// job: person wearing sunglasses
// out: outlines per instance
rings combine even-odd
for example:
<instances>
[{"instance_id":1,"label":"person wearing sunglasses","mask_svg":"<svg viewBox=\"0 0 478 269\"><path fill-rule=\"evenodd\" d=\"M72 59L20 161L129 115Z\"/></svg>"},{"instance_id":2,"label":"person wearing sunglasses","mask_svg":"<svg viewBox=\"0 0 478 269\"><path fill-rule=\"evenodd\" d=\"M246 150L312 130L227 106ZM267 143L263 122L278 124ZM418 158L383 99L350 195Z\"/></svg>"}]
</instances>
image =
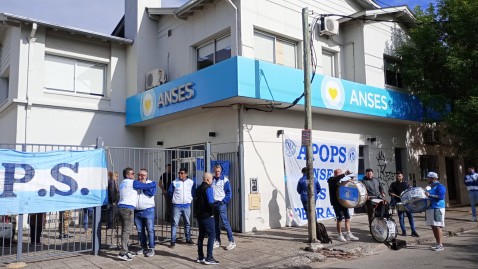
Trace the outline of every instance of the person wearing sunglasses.
<instances>
[{"instance_id":1,"label":"person wearing sunglasses","mask_svg":"<svg viewBox=\"0 0 478 269\"><path fill-rule=\"evenodd\" d=\"M195 194L196 189L196 185L194 181L188 177L188 170L185 168L180 168L179 170L178 177L170 185L168 191L168 195L172 197L173 211L173 219L171 233L171 248L174 248L176 243L176 237L177 229L179 222L181 216L183 219L185 231L186 243L192 245L196 244L191 238L190 227L191 207L191 203Z\"/></svg>"},{"instance_id":2,"label":"person wearing sunglasses","mask_svg":"<svg viewBox=\"0 0 478 269\"><path fill-rule=\"evenodd\" d=\"M150 257L154 256L155 242L154 228L155 206L155 199L154 195L147 194L142 190L137 190L138 195L137 204L135 208L134 215L134 219L136 227L138 232L138 236L140 240L141 248L136 254L139 255L143 254L145 257ZM148 177L148 173L147 169L143 168L138 171L138 181L145 183L149 183L153 182Z\"/></svg>"}]
</instances>

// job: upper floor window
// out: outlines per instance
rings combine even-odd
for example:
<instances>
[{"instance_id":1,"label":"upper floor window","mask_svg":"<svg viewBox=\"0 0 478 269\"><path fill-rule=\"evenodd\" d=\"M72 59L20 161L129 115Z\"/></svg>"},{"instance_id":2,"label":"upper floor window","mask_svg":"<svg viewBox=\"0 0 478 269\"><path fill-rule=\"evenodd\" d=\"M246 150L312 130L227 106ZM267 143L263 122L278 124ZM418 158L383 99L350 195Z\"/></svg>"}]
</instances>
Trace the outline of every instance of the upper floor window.
<instances>
[{"instance_id":1,"label":"upper floor window","mask_svg":"<svg viewBox=\"0 0 478 269\"><path fill-rule=\"evenodd\" d=\"M385 84L391 86L401 88L403 88L402 75L401 76L400 62L398 59L390 57L384 55L384 64L385 80Z\"/></svg>"},{"instance_id":2,"label":"upper floor window","mask_svg":"<svg viewBox=\"0 0 478 269\"><path fill-rule=\"evenodd\" d=\"M324 50L323 49L322 54L323 74L329 76L333 77L337 77L336 66L336 53L329 51Z\"/></svg>"},{"instance_id":3,"label":"upper floor window","mask_svg":"<svg viewBox=\"0 0 478 269\"><path fill-rule=\"evenodd\" d=\"M51 55L45 55L45 88L49 90L53 90L81 94L100 96L104 96L105 89L106 65L104 64L98 63Z\"/></svg>"},{"instance_id":4,"label":"upper floor window","mask_svg":"<svg viewBox=\"0 0 478 269\"><path fill-rule=\"evenodd\" d=\"M277 64L295 68L297 67L297 42L292 41L269 34L257 31L254 34L254 47L255 59L262 60Z\"/></svg>"},{"instance_id":5,"label":"upper floor window","mask_svg":"<svg viewBox=\"0 0 478 269\"><path fill-rule=\"evenodd\" d=\"M231 40L230 36L222 37L221 38L215 39L197 48L197 70L199 70L215 64L227 59L231 58Z\"/></svg>"}]
</instances>

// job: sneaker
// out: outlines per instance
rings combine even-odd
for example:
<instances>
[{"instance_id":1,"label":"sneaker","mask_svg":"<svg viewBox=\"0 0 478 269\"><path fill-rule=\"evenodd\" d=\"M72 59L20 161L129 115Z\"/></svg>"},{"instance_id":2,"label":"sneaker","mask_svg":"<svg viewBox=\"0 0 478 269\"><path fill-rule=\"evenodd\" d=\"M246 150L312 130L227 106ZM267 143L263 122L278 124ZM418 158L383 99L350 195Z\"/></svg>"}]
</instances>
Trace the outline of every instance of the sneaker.
<instances>
[{"instance_id":1,"label":"sneaker","mask_svg":"<svg viewBox=\"0 0 478 269\"><path fill-rule=\"evenodd\" d=\"M432 250L435 250L439 245L440 244L436 244L430 247Z\"/></svg>"},{"instance_id":2,"label":"sneaker","mask_svg":"<svg viewBox=\"0 0 478 269\"><path fill-rule=\"evenodd\" d=\"M139 250L135 252L137 253L134 254L138 255L142 255L146 253L146 250L142 249Z\"/></svg>"},{"instance_id":3,"label":"sneaker","mask_svg":"<svg viewBox=\"0 0 478 269\"><path fill-rule=\"evenodd\" d=\"M187 238L186 243L191 245L195 245L195 243L192 239L188 239Z\"/></svg>"},{"instance_id":4,"label":"sneaker","mask_svg":"<svg viewBox=\"0 0 478 269\"><path fill-rule=\"evenodd\" d=\"M401 236L407 236L406 231L405 231L401 233ZM412 232L412 234L413 234L413 233Z\"/></svg>"},{"instance_id":5,"label":"sneaker","mask_svg":"<svg viewBox=\"0 0 478 269\"><path fill-rule=\"evenodd\" d=\"M340 234L337 238L338 241L342 242L346 242L347 241L343 235L344 234Z\"/></svg>"},{"instance_id":6,"label":"sneaker","mask_svg":"<svg viewBox=\"0 0 478 269\"><path fill-rule=\"evenodd\" d=\"M146 254L146 257L151 257L155 255L155 253L154 249L150 249L146 252L145 256Z\"/></svg>"},{"instance_id":7,"label":"sneaker","mask_svg":"<svg viewBox=\"0 0 478 269\"><path fill-rule=\"evenodd\" d=\"M120 259L127 261L131 261L132 259L133 258L129 256L131 255L127 255L130 253L119 253L117 257Z\"/></svg>"},{"instance_id":8,"label":"sneaker","mask_svg":"<svg viewBox=\"0 0 478 269\"><path fill-rule=\"evenodd\" d=\"M350 232L345 234L345 239L348 241L358 241L359 239L359 238L355 236Z\"/></svg>"},{"instance_id":9,"label":"sneaker","mask_svg":"<svg viewBox=\"0 0 478 269\"><path fill-rule=\"evenodd\" d=\"M218 261L213 258L206 260L203 262L207 265L212 265L219 264L219 261Z\"/></svg>"},{"instance_id":10,"label":"sneaker","mask_svg":"<svg viewBox=\"0 0 478 269\"><path fill-rule=\"evenodd\" d=\"M205 258L204 257L202 258L198 257L196 261L198 263L205 263Z\"/></svg>"},{"instance_id":11,"label":"sneaker","mask_svg":"<svg viewBox=\"0 0 478 269\"><path fill-rule=\"evenodd\" d=\"M418 233L416 231L412 231L411 236L414 237L419 237Z\"/></svg>"},{"instance_id":12,"label":"sneaker","mask_svg":"<svg viewBox=\"0 0 478 269\"><path fill-rule=\"evenodd\" d=\"M472 222L476 222L477 220L477 218L476 217L472 217Z\"/></svg>"},{"instance_id":13,"label":"sneaker","mask_svg":"<svg viewBox=\"0 0 478 269\"><path fill-rule=\"evenodd\" d=\"M226 250L231 250L235 248L236 246L235 242L230 241L227 247L226 246Z\"/></svg>"},{"instance_id":14,"label":"sneaker","mask_svg":"<svg viewBox=\"0 0 478 269\"><path fill-rule=\"evenodd\" d=\"M221 244L219 241L215 240L213 247L214 248L218 248L222 245Z\"/></svg>"},{"instance_id":15,"label":"sneaker","mask_svg":"<svg viewBox=\"0 0 478 269\"><path fill-rule=\"evenodd\" d=\"M170 244L170 248L174 249L175 247L175 242L171 242Z\"/></svg>"},{"instance_id":16,"label":"sneaker","mask_svg":"<svg viewBox=\"0 0 478 269\"><path fill-rule=\"evenodd\" d=\"M137 256L136 253L132 252L128 252L127 255L129 255L131 258Z\"/></svg>"},{"instance_id":17,"label":"sneaker","mask_svg":"<svg viewBox=\"0 0 478 269\"><path fill-rule=\"evenodd\" d=\"M437 251L443 251L444 249L445 248L441 245L438 245L432 250Z\"/></svg>"}]
</instances>

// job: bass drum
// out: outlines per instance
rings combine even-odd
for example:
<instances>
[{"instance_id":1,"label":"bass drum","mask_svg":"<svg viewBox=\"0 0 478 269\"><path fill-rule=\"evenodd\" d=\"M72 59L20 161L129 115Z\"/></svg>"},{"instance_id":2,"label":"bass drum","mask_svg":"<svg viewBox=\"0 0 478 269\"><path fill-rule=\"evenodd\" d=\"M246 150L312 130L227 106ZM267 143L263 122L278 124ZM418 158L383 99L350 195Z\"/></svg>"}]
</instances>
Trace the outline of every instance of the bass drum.
<instances>
[{"instance_id":1,"label":"bass drum","mask_svg":"<svg viewBox=\"0 0 478 269\"><path fill-rule=\"evenodd\" d=\"M370 226L370 231L373 238L378 242L382 243L387 242L389 242L396 238L398 233L398 229L396 224L394 220L390 218L388 219L380 218L378 217L374 217L376 218L373 218Z\"/></svg>"},{"instance_id":2,"label":"bass drum","mask_svg":"<svg viewBox=\"0 0 478 269\"><path fill-rule=\"evenodd\" d=\"M350 181L341 182L336 194L339 202L341 205L347 208L352 208L361 207L366 201L367 192L364 184L356 180Z\"/></svg>"},{"instance_id":3,"label":"bass drum","mask_svg":"<svg viewBox=\"0 0 478 269\"><path fill-rule=\"evenodd\" d=\"M430 203L430 202L428 198L425 194L425 190L423 188L419 187L412 187L402 192L400 196L402 202L406 210L407 210L413 213L423 212L424 211L429 207Z\"/></svg>"}]
</instances>

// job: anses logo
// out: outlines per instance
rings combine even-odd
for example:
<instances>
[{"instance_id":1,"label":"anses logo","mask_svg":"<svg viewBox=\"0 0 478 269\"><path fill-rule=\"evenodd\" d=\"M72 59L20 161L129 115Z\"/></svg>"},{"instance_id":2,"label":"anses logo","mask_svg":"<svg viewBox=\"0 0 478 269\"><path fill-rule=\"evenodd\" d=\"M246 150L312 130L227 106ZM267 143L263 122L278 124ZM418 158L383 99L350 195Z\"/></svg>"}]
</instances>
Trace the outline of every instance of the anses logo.
<instances>
[{"instance_id":1,"label":"anses logo","mask_svg":"<svg viewBox=\"0 0 478 269\"><path fill-rule=\"evenodd\" d=\"M154 115L154 114L156 107L156 99L155 95L154 90L150 90L143 93L141 100L140 112L142 120L144 120L151 119Z\"/></svg>"},{"instance_id":2,"label":"anses logo","mask_svg":"<svg viewBox=\"0 0 478 269\"><path fill-rule=\"evenodd\" d=\"M326 108L340 110L343 108L345 100L345 94L343 86L340 80L334 78L328 77L324 77L322 81L321 88L321 96L323 101Z\"/></svg>"}]
</instances>

